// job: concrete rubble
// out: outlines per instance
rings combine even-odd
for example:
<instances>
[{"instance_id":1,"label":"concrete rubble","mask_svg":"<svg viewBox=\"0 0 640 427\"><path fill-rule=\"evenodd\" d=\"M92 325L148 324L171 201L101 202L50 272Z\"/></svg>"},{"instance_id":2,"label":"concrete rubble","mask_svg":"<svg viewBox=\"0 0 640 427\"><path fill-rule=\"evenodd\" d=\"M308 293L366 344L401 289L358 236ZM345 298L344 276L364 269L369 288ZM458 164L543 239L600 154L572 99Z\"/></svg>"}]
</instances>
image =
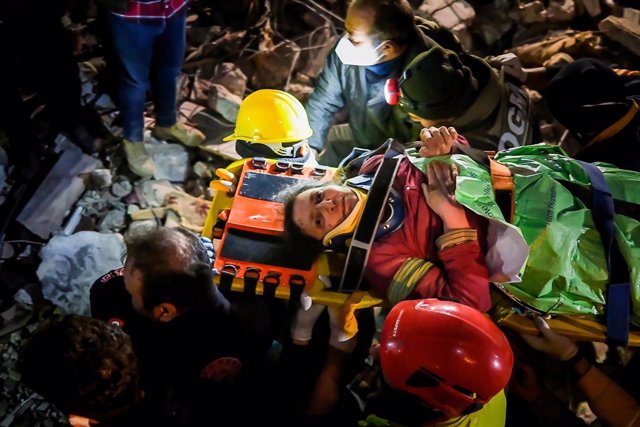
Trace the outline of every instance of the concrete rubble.
<instances>
[{"instance_id":1,"label":"concrete rubble","mask_svg":"<svg viewBox=\"0 0 640 427\"><path fill-rule=\"evenodd\" d=\"M239 107L245 95L262 88L285 89L304 102L312 92L326 58L344 32L345 0L285 1L251 0L218 3L214 9L203 0L192 0L189 12L184 70L176 89L180 101L179 119L203 131L207 141L197 149L154 139L149 133L154 124L151 106L147 112L145 142L157 168L153 178L140 180L128 170L118 140L122 133L115 94L104 80L106 62L91 26L75 32L84 104L96 112L109 135L103 148L92 156L84 153L63 135L58 136L55 163L17 214L17 222L24 228L31 245L3 248L3 258L31 259L45 299L55 305L49 311L89 314L88 289L98 276L122 265L123 240L159 226L181 226L201 232L213 194L208 185L216 169L238 159L233 142L223 143L222 138L232 134ZM631 8L610 0L411 0L415 13L453 31L467 50L481 57L514 52L526 68L570 61L578 57L596 57L629 69L638 69L640 50L640 5ZM9 299L0 296L1 325L20 325L16 331L0 330L0 362L0 427L12 425L1 421L10 415L25 426L66 426L64 416L22 386L15 364L18 349L42 319L37 312L43 308L22 291ZM0 206L11 185L6 153L0 147ZM551 119L543 120L540 131L547 141L557 143L565 129ZM531 98L542 104L538 93Z\"/></svg>"},{"instance_id":2,"label":"concrete rubble","mask_svg":"<svg viewBox=\"0 0 640 427\"><path fill-rule=\"evenodd\" d=\"M124 246L121 234L87 231L82 231L69 236L55 236L42 249L40 253L42 261L37 270L37 275L41 282L44 297L67 312L84 315L89 315L89 289L97 278L111 270L122 266L122 257L124 253Z\"/></svg>"}]
</instances>

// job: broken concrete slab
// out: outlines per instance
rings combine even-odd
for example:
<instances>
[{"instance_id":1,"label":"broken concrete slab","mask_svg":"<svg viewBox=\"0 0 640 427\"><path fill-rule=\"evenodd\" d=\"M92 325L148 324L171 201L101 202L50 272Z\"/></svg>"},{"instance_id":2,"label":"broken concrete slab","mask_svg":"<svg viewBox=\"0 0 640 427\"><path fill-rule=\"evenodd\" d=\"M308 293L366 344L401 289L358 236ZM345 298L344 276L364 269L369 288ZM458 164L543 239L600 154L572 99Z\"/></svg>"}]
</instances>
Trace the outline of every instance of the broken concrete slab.
<instances>
[{"instance_id":1,"label":"broken concrete slab","mask_svg":"<svg viewBox=\"0 0 640 427\"><path fill-rule=\"evenodd\" d=\"M122 258L125 248L120 234L108 233L100 233L92 231L83 231L69 236L54 236L41 251L42 263L38 266L37 274L43 285L43 293L46 298L68 312L83 315L90 315L89 298L89 290L94 281L107 272L122 266Z\"/></svg>"},{"instance_id":2,"label":"broken concrete slab","mask_svg":"<svg viewBox=\"0 0 640 427\"><path fill-rule=\"evenodd\" d=\"M242 43L246 35L246 31L241 31L233 32L225 31L214 40L209 42L204 43L195 49L188 52L183 69L195 68L203 63L214 63L219 62L219 58L235 54L242 49Z\"/></svg>"},{"instance_id":3,"label":"broken concrete slab","mask_svg":"<svg viewBox=\"0 0 640 427\"><path fill-rule=\"evenodd\" d=\"M600 0L579 0L582 5L587 12L591 17L599 16L602 12L601 3L600 5Z\"/></svg>"},{"instance_id":4,"label":"broken concrete slab","mask_svg":"<svg viewBox=\"0 0 640 427\"><path fill-rule=\"evenodd\" d=\"M301 52L296 65L296 72L312 78L317 77L323 69L326 59L336 45L337 40L337 36L327 20L320 18L317 14L305 13L302 18L313 30L303 37L297 38L296 43L300 46Z\"/></svg>"},{"instance_id":5,"label":"broken concrete slab","mask_svg":"<svg viewBox=\"0 0 640 427\"><path fill-rule=\"evenodd\" d=\"M212 84L209 89L207 103L210 109L221 115L222 117L230 122L234 122L236 121L242 98L232 93L224 86L220 84Z\"/></svg>"},{"instance_id":6,"label":"broken concrete slab","mask_svg":"<svg viewBox=\"0 0 640 427\"><path fill-rule=\"evenodd\" d=\"M574 0L551 0L547 7L547 15L550 21L554 23L565 23L570 21L574 19L576 15L576 6Z\"/></svg>"},{"instance_id":7,"label":"broken concrete slab","mask_svg":"<svg viewBox=\"0 0 640 427\"><path fill-rule=\"evenodd\" d=\"M486 46L491 46L500 41L503 36L511 30L515 23L515 18L510 17L509 12L512 6L508 0L494 0L489 2L475 3L476 18L475 18L471 28L474 34L478 35L484 42Z\"/></svg>"},{"instance_id":8,"label":"broken concrete slab","mask_svg":"<svg viewBox=\"0 0 640 427\"><path fill-rule=\"evenodd\" d=\"M536 0L531 2L520 4L518 8L511 13L511 16L527 26L534 23L545 22L547 19L547 12L545 6L540 0Z\"/></svg>"},{"instance_id":9,"label":"broken concrete slab","mask_svg":"<svg viewBox=\"0 0 640 427\"><path fill-rule=\"evenodd\" d=\"M210 82L224 86L228 91L242 99L244 97L246 90L248 78L236 64L227 62L216 64L213 72L213 76Z\"/></svg>"},{"instance_id":10,"label":"broken concrete slab","mask_svg":"<svg viewBox=\"0 0 640 427\"><path fill-rule=\"evenodd\" d=\"M215 114L205 111L201 111L194 115L191 119L198 129L204 133L206 137L205 143L202 145L220 144L222 143L222 139L229 135L233 134L235 126L234 124Z\"/></svg>"},{"instance_id":11,"label":"broken concrete slab","mask_svg":"<svg viewBox=\"0 0 640 427\"><path fill-rule=\"evenodd\" d=\"M635 23L629 19L612 16L609 16L601 21L598 25L598 27L606 36L619 43L636 55L640 55L640 24Z\"/></svg>"},{"instance_id":12,"label":"broken concrete slab","mask_svg":"<svg viewBox=\"0 0 640 427\"><path fill-rule=\"evenodd\" d=\"M476 16L474 8L470 4L464 0L443 0L433 1L429 0L424 2L417 10L418 15L428 18L432 18L442 26L455 31L460 31L471 25Z\"/></svg>"},{"instance_id":13,"label":"broken concrete slab","mask_svg":"<svg viewBox=\"0 0 640 427\"><path fill-rule=\"evenodd\" d=\"M288 40L284 40L278 44L263 51L258 52L253 59L254 64L256 68L251 80L253 87L257 89L270 88L284 88L288 84L300 54L300 49L298 45L292 41Z\"/></svg>"},{"instance_id":14,"label":"broken concrete slab","mask_svg":"<svg viewBox=\"0 0 640 427\"><path fill-rule=\"evenodd\" d=\"M137 195L141 208L154 207L158 207L162 206L168 194L173 191L180 189L178 187L167 180L146 180L135 182L134 191Z\"/></svg>"},{"instance_id":15,"label":"broken concrete slab","mask_svg":"<svg viewBox=\"0 0 640 427\"><path fill-rule=\"evenodd\" d=\"M538 42L527 44L511 49L511 50L520 60L523 66L528 67L535 67L540 66L547 61L560 52L565 53L575 58L580 57L593 57L598 58L605 50L604 41L604 37L600 32L588 31L583 32L568 31L558 34L553 34Z\"/></svg>"},{"instance_id":16,"label":"broken concrete slab","mask_svg":"<svg viewBox=\"0 0 640 427\"><path fill-rule=\"evenodd\" d=\"M167 221L175 220L179 225L196 232L201 232L207 216L210 205L210 201L200 198L194 197L180 190L173 190L167 193L162 207L154 207L146 209L142 209L131 213L130 216L133 221L157 219L165 219L165 226Z\"/></svg>"},{"instance_id":17,"label":"broken concrete slab","mask_svg":"<svg viewBox=\"0 0 640 427\"><path fill-rule=\"evenodd\" d=\"M242 159L241 158L236 151L235 146L236 140L215 144L204 144L198 147L199 149L211 154L213 154L226 160L233 161Z\"/></svg>"},{"instance_id":18,"label":"broken concrete slab","mask_svg":"<svg viewBox=\"0 0 640 427\"><path fill-rule=\"evenodd\" d=\"M108 169L100 168L92 171L90 175L92 184L94 188L106 188L111 186L112 182L112 172Z\"/></svg>"},{"instance_id":19,"label":"broken concrete slab","mask_svg":"<svg viewBox=\"0 0 640 427\"><path fill-rule=\"evenodd\" d=\"M98 225L98 230L103 233L110 232L118 232L122 230L126 225L126 215L127 211L123 209L115 209L108 211L106 215L102 217Z\"/></svg>"},{"instance_id":20,"label":"broken concrete slab","mask_svg":"<svg viewBox=\"0 0 640 427\"><path fill-rule=\"evenodd\" d=\"M210 166L203 162L199 161L194 164L192 169L193 169L194 174L200 177L208 178L212 178L214 175L213 170Z\"/></svg>"},{"instance_id":21,"label":"broken concrete slab","mask_svg":"<svg viewBox=\"0 0 640 427\"><path fill-rule=\"evenodd\" d=\"M189 156L185 147L179 144L166 143L148 144L144 144L153 160L155 165L154 179L159 180L168 180L174 182L183 182L187 176L189 165Z\"/></svg>"},{"instance_id":22,"label":"broken concrete slab","mask_svg":"<svg viewBox=\"0 0 640 427\"><path fill-rule=\"evenodd\" d=\"M58 146L62 152L61 156L17 218L18 222L22 223L29 230L40 237L46 239L61 226L66 215L68 215L73 205L79 198L85 190L85 182L79 175L88 173L103 165L98 159L85 155L79 148L63 137L58 137Z\"/></svg>"},{"instance_id":23,"label":"broken concrete slab","mask_svg":"<svg viewBox=\"0 0 640 427\"><path fill-rule=\"evenodd\" d=\"M627 7L623 9L623 13L622 17L631 21L636 24L640 24L640 9L630 8Z\"/></svg>"}]
</instances>

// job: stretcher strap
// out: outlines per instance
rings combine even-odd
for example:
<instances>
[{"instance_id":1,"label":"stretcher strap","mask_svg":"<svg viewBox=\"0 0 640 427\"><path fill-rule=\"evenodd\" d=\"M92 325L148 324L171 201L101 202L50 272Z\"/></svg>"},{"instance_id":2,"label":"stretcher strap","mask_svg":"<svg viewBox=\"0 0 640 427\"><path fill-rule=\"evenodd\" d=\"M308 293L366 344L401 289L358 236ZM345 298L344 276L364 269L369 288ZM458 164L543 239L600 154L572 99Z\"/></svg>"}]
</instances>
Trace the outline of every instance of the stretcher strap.
<instances>
[{"instance_id":1,"label":"stretcher strap","mask_svg":"<svg viewBox=\"0 0 640 427\"><path fill-rule=\"evenodd\" d=\"M302 293L306 285L306 280L302 276L296 275L291 275L289 282L290 293L289 302L289 307L297 310L300 304Z\"/></svg>"},{"instance_id":2,"label":"stretcher strap","mask_svg":"<svg viewBox=\"0 0 640 427\"><path fill-rule=\"evenodd\" d=\"M627 345L629 336L630 308L630 283L627 263L620 252L615 236L614 212L614 204L612 194L603 174L595 165L580 161L591 182L593 194L592 216L603 244L609 275L606 293L606 310L607 342L612 345Z\"/></svg>"},{"instance_id":3,"label":"stretcher strap","mask_svg":"<svg viewBox=\"0 0 640 427\"><path fill-rule=\"evenodd\" d=\"M494 160L490 156L490 172L492 185L496 202L507 222L512 223L515 207L514 186L512 174L506 166Z\"/></svg>"},{"instance_id":4,"label":"stretcher strap","mask_svg":"<svg viewBox=\"0 0 640 427\"><path fill-rule=\"evenodd\" d=\"M219 286L220 291L223 295L228 296L231 290L232 285L235 277L238 271L236 266L231 264L225 264L220 273Z\"/></svg>"},{"instance_id":5,"label":"stretcher strap","mask_svg":"<svg viewBox=\"0 0 640 427\"><path fill-rule=\"evenodd\" d=\"M373 241L384 212L384 206L389 196L392 184L403 156L399 155L385 156L377 171L370 189L364 209L356 229L348 253L338 292L352 292L360 288L365 268ZM388 153L395 154L391 149Z\"/></svg>"},{"instance_id":6,"label":"stretcher strap","mask_svg":"<svg viewBox=\"0 0 640 427\"><path fill-rule=\"evenodd\" d=\"M634 100L632 100L632 104L626 114L618 120L602 131L597 135L583 147L579 150L582 151L591 146L608 139L614 136L624 129L633 119L640 109L638 103Z\"/></svg>"},{"instance_id":7,"label":"stretcher strap","mask_svg":"<svg viewBox=\"0 0 640 427\"><path fill-rule=\"evenodd\" d=\"M455 148L460 152L468 156L479 164L486 166L489 170L496 203L502 213L505 220L512 223L513 215L515 211L515 199L513 177L508 167L494 160L493 155L481 150L466 146L460 143L454 142Z\"/></svg>"},{"instance_id":8,"label":"stretcher strap","mask_svg":"<svg viewBox=\"0 0 640 427\"><path fill-rule=\"evenodd\" d=\"M276 290L280 283L280 273L270 272L264 277L263 282L263 294L264 298L268 300L272 300L275 298Z\"/></svg>"},{"instance_id":9,"label":"stretcher strap","mask_svg":"<svg viewBox=\"0 0 640 427\"><path fill-rule=\"evenodd\" d=\"M258 281L260 277L260 270L252 267L250 267L245 270L244 277L244 284L243 293L247 296L252 297L256 295L256 289Z\"/></svg>"}]
</instances>

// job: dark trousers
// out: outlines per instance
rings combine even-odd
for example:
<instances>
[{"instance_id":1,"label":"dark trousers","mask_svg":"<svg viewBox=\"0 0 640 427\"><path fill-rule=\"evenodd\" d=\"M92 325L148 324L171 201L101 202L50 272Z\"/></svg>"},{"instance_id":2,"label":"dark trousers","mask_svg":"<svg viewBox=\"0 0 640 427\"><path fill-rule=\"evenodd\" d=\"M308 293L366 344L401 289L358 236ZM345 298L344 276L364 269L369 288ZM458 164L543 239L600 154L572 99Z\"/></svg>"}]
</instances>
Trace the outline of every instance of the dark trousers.
<instances>
[{"instance_id":1,"label":"dark trousers","mask_svg":"<svg viewBox=\"0 0 640 427\"><path fill-rule=\"evenodd\" d=\"M176 84L184 58L186 46L186 14L184 10L167 19L158 19L158 22L138 21L110 14L109 21L114 47L119 58L121 75L119 89L119 101L123 119L124 138L133 141L142 141L144 126L144 110L147 90L151 89L155 108L156 125L168 128L177 122L176 111Z\"/></svg>"}]
</instances>

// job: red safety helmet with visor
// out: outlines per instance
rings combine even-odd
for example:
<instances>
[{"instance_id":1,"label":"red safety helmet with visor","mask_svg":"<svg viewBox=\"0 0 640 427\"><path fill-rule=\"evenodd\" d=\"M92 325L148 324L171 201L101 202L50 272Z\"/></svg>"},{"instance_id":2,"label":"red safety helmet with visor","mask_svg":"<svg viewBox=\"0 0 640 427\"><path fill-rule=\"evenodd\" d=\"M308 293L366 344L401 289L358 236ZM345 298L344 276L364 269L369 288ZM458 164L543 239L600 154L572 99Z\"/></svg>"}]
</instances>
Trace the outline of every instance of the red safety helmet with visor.
<instances>
[{"instance_id":1,"label":"red safety helmet with visor","mask_svg":"<svg viewBox=\"0 0 640 427\"><path fill-rule=\"evenodd\" d=\"M462 304L434 299L402 301L394 307L387 317L381 335L380 359L385 379L391 387L417 396L428 406L441 412L449 419L478 410L505 387L509 380L513 365L513 353L505 336L491 320L481 312Z\"/></svg>"}]
</instances>

